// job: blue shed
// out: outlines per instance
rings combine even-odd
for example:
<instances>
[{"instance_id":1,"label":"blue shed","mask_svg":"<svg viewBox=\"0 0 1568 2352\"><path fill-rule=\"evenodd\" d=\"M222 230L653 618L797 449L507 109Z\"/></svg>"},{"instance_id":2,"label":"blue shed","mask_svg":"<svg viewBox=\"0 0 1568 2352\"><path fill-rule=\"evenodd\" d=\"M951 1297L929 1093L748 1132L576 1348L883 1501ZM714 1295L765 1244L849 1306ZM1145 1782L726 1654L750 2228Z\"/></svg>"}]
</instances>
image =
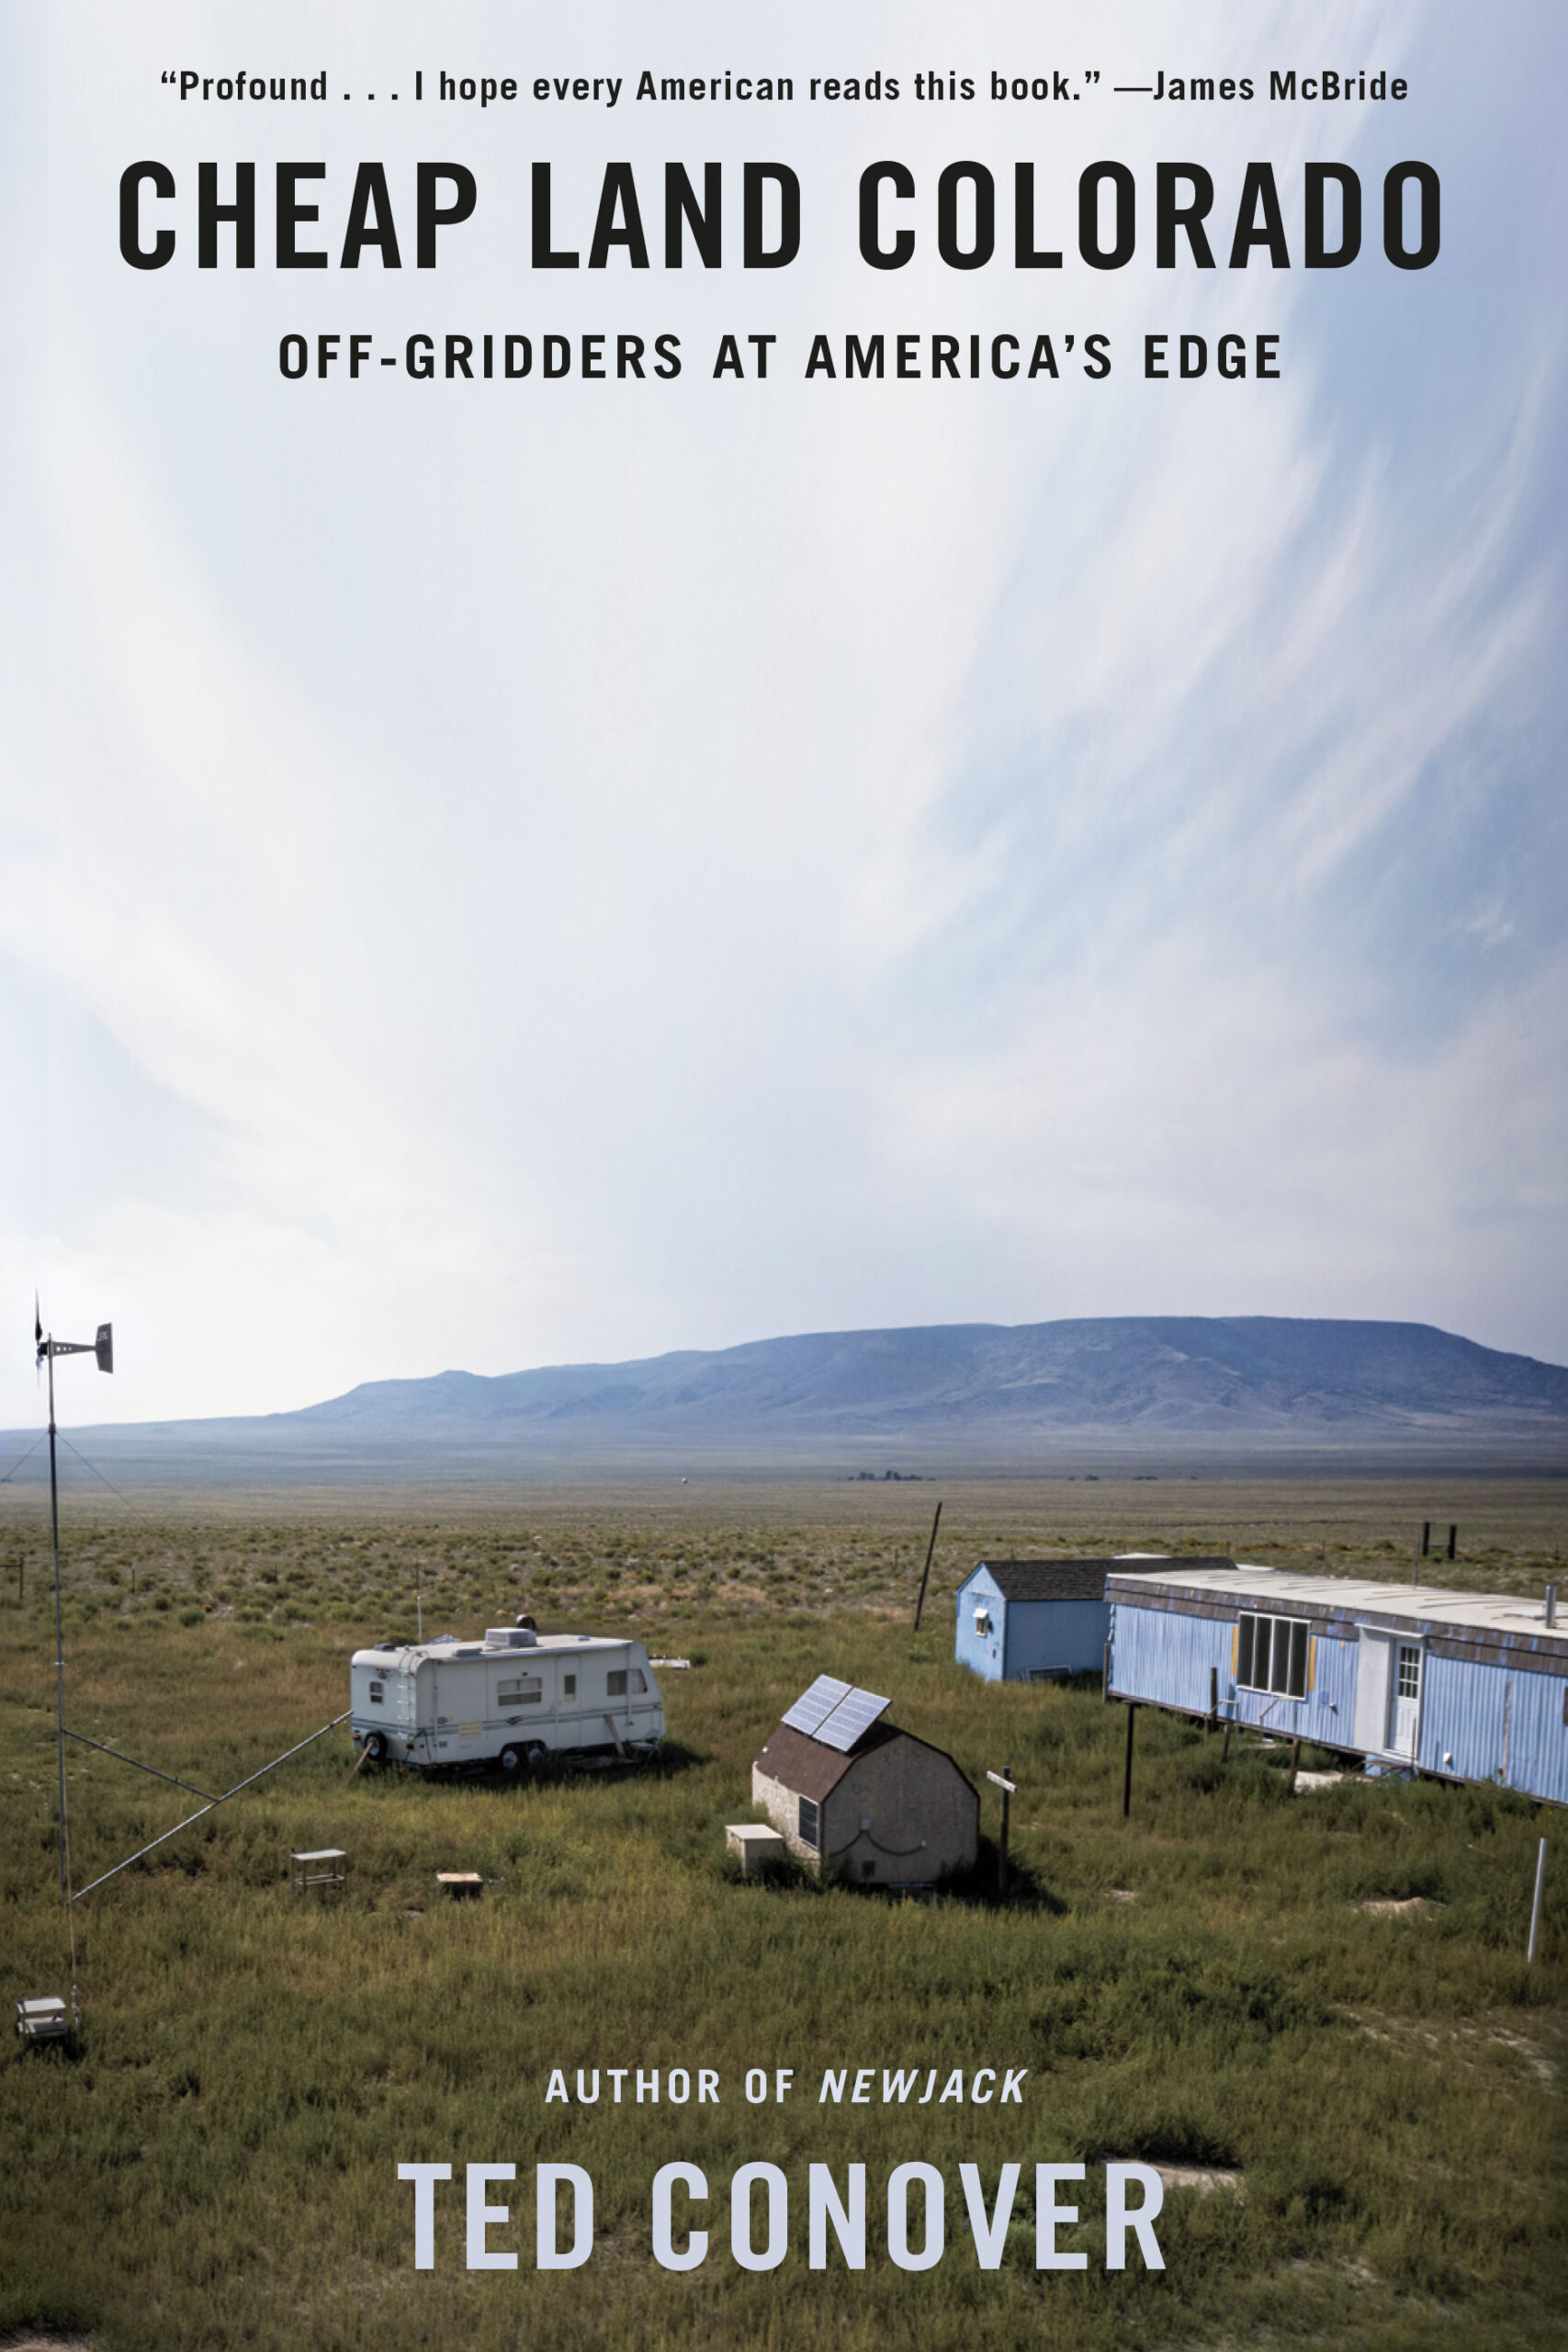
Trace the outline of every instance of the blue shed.
<instances>
[{"instance_id":1,"label":"blue shed","mask_svg":"<svg viewBox=\"0 0 1568 2352\"><path fill-rule=\"evenodd\" d=\"M1134 1575L1170 1566L1167 1555L1137 1554L1108 1557L982 1561L958 1589L954 1659L987 1679L1055 1679L1075 1672L1101 1670L1110 1627L1106 1583L1111 1573ZM1227 1560L1191 1560L1192 1566L1235 1566Z\"/></svg>"},{"instance_id":2,"label":"blue shed","mask_svg":"<svg viewBox=\"0 0 1568 2352\"><path fill-rule=\"evenodd\" d=\"M1278 1571L1247 1565L1201 1569L1173 1561L1134 1578L1114 1563L1108 1589L1111 1616L1109 1695L1259 1728L1359 1756L1367 1762L1459 1781L1492 1782L1540 1800L1568 1804L1568 1630L1549 1623L1542 1600Z\"/></svg>"}]
</instances>

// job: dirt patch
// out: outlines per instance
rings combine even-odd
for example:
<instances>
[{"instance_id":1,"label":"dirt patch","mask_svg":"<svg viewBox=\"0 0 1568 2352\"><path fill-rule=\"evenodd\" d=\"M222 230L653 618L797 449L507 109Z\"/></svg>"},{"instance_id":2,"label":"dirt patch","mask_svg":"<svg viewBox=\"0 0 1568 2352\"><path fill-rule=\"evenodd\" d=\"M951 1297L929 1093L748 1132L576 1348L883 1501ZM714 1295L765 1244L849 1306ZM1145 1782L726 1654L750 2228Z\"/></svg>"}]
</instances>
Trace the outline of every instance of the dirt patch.
<instances>
[{"instance_id":1,"label":"dirt patch","mask_svg":"<svg viewBox=\"0 0 1568 2352\"><path fill-rule=\"evenodd\" d=\"M1373 2038L1391 2044L1397 2042L1407 2048L1418 2047L1432 2052L1457 2052L1462 2064L1474 2067L1483 2061L1487 2050L1501 2049L1521 2062L1545 2091L1557 2091L1561 2069L1538 2041L1507 2026L1493 2022L1475 2024L1395 2018L1376 2013L1348 2010L1343 2013Z\"/></svg>"},{"instance_id":2,"label":"dirt patch","mask_svg":"<svg viewBox=\"0 0 1568 2352\"><path fill-rule=\"evenodd\" d=\"M1325 1789L1337 1784L1348 1776L1341 1770L1303 1770L1297 1771L1294 1786L1298 1792L1310 1792Z\"/></svg>"},{"instance_id":3,"label":"dirt patch","mask_svg":"<svg viewBox=\"0 0 1568 2352\"><path fill-rule=\"evenodd\" d=\"M1353 1906L1360 1912L1371 1916L1392 1917L1413 1916L1433 1907L1441 1907L1433 1905L1428 1898L1413 1896L1401 1899L1372 1899L1359 1902Z\"/></svg>"},{"instance_id":4,"label":"dirt patch","mask_svg":"<svg viewBox=\"0 0 1568 2352\"><path fill-rule=\"evenodd\" d=\"M1492 2043L1506 2048L1524 2060L1542 2087L1550 2091L1555 2089L1557 2082L1557 2069L1538 2045L1521 2033L1495 2027L1485 2037Z\"/></svg>"},{"instance_id":5,"label":"dirt patch","mask_svg":"<svg viewBox=\"0 0 1568 2352\"><path fill-rule=\"evenodd\" d=\"M51 2334L28 2333L0 2335L0 2352L96 2352L96 2348L85 2339L78 2337L65 2338Z\"/></svg>"},{"instance_id":6,"label":"dirt patch","mask_svg":"<svg viewBox=\"0 0 1568 2352\"><path fill-rule=\"evenodd\" d=\"M1136 1891L1118 1888L1113 1888L1107 1891L1107 1899L1114 1903L1134 1903L1137 1898Z\"/></svg>"},{"instance_id":7,"label":"dirt patch","mask_svg":"<svg viewBox=\"0 0 1568 2352\"><path fill-rule=\"evenodd\" d=\"M1164 2165L1156 2164L1154 2167L1167 2189L1189 2188L1205 2196L1224 2188L1239 2196L1243 2187L1242 2176L1238 2171L1229 2168Z\"/></svg>"}]
</instances>

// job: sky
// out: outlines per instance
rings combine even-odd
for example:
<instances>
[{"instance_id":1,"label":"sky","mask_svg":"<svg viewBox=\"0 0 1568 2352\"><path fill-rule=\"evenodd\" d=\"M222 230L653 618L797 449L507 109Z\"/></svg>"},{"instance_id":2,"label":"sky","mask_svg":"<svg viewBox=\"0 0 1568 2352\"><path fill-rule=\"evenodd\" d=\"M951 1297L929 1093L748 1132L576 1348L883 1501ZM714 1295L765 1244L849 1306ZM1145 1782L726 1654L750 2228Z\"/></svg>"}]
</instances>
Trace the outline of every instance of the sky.
<instances>
[{"instance_id":1,"label":"sky","mask_svg":"<svg viewBox=\"0 0 1568 2352\"><path fill-rule=\"evenodd\" d=\"M31 1305L65 1338L116 1322L117 1374L64 1371L74 1420L286 1409L376 1378L633 1356L826 1328L1152 1313L1395 1317L1568 1361L1568 902L1564 897L1562 32L1535 0L1474 21L1423 5L1021 6L712 7L447 6L83 6L6 17L3 585L0 1246L0 1426L38 1419ZM384 161L404 267L273 267L273 163L323 160L317 236L336 260L358 162ZM523 381L413 380L402 368L284 378L280 338L355 332L400 359L410 334L528 334L537 356ZM633 164L653 266L530 267L530 164L551 163L556 243L586 251L606 162ZM258 163L258 266L195 266L197 164ZM725 265L661 268L666 160L724 164ZM1301 266L1303 164L1349 163L1366 187L1363 254L1342 271ZM679 335L677 380L542 380L543 335ZM783 161L802 184L800 256L777 271L740 267L740 169ZM1157 162L1200 161L1213 175L1214 270L1156 267ZM1145 379L1147 334L1278 335L1278 380ZM1124 269L1091 270L1077 253L1078 174L1106 157L1134 171L1138 247ZM1382 253L1382 175L1413 157L1441 177L1441 252L1429 269L1395 270ZM983 162L998 184L997 255L961 271L936 252L937 177L954 160ZM932 334L1051 335L1058 379L929 380ZM874 271L856 249L860 173L891 157L914 174L909 266ZM119 175L148 157L175 173L170 266L133 270L118 251ZM1226 267L1245 165L1274 164L1293 267ZM415 164L465 163L479 198L427 272L412 267ZM793 105L636 102L642 70L793 75ZM160 75L325 73L324 103L203 106ZM1405 78L1401 103L1271 103L1269 72L1327 65ZM917 334L919 380L844 381L844 336ZM1012 165L1025 159L1059 274L1012 266ZM1125 91L1163 74L1251 75L1254 99L1179 104ZM532 98L534 76L621 76L617 106ZM808 100L808 78L896 75L899 100ZM433 99L440 73L519 80L513 103ZM1070 85L1072 98L992 101L994 71ZM916 72L970 74L976 99L916 102ZM712 373L723 334L748 356L746 379ZM1110 376L1082 370L1090 334L1109 337ZM840 372L806 378L818 333Z\"/></svg>"}]
</instances>

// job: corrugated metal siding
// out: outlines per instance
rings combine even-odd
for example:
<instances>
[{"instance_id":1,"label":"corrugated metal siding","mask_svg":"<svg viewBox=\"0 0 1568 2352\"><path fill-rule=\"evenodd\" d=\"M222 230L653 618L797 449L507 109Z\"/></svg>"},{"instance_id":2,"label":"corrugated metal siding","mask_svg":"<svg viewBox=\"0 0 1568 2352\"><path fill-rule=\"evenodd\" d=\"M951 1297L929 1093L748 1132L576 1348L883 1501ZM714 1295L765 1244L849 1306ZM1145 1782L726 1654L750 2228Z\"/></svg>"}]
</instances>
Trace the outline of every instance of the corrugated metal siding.
<instances>
[{"instance_id":1,"label":"corrugated metal siding","mask_svg":"<svg viewBox=\"0 0 1568 2352\"><path fill-rule=\"evenodd\" d=\"M1218 1668L1222 1716L1273 1733L1346 1748L1353 1747L1358 1640L1314 1636L1311 1686L1305 1702L1236 1689L1232 1679L1233 1620L1190 1616L1119 1599L1111 1607L1111 1690L1117 1696L1205 1715L1209 1708L1210 1668ZM1530 1668L1497 1667L1427 1649L1417 1759L1420 1769L1466 1780L1496 1781L1533 1797L1568 1804L1568 1727L1562 1719L1568 1681Z\"/></svg>"},{"instance_id":2,"label":"corrugated metal siding","mask_svg":"<svg viewBox=\"0 0 1568 2352\"><path fill-rule=\"evenodd\" d=\"M1532 1795L1568 1804L1568 1725L1564 1724L1563 1713L1568 1683L1536 1672L1512 1672L1499 1676L1510 1683L1510 1729L1507 1786Z\"/></svg>"},{"instance_id":3,"label":"corrugated metal siding","mask_svg":"<svg viewBox=\"0 0 1568 2352\"><path fill-rule=\"evenodd\" d=\"M1220 1620L1193 1617L1119 1601L1111 1608L1111 1690L1119 1695L1200 1713L1207 1712L1211 1666L1219 1668L1222 1697L1229 1693L1232 1628Z\"/></svg>"},{"instance_id":4,"label":"corrugated metal siding","mask_svg":"<svg viewBox=\"0 0 1568 2352\"><path fill-rule=\"evenodd\" d=\"M1423 1768L1474 1781L1490 1780L1533 1797L1568 1804L1568 1729L1562 1719L1568 1682L1534 1671L1473 1664L1428 1656L1418 1757Z\"/></svg>"},{"instance_id":5,"label":"corrugated metal siding","mask_svg":"<svg viewBox=\"0 0 1568 2352\"><path fill-rule=\"evenodd\" d=\"M1498 1779L1503 1764L1508 1677L1507 1671L1427 1653L1417 1758L1423 1768L1476 1781Z\"/></svg>"},{"instance_id":6,"label":"corrugated metal siding","mask_svg":"<svg viewBox=\"0 0 1568 2352\"><path fill-rule=\"evenodd\" d=\"M1312 1686L1309 1695L1310 1727L1303 1736L1326 1745L1343 1747L1352 1746L1358 1644L1354 1641L1319 1635L1314 1637L1312 1657Z\"/></svg>"},{"instance_id":7,"label":"corrugated metal siding","mask_svg":"<svg viewBox=\"0 0 1568 2352\"><path fill-rule=\"evenodd\" d=\"M1221 1717L1276 1734L1345 1747L1352 1744L1356 1644L1316 1636L1308 1694L1303 1701L1235 1688L1232 1670L1234 1618L1229 1621L1174 1614L1119 1600L1111 1611L1112 1690L1118 1695L1206 1715L1210 1704L1211 1668L1217 1668Z\"/></svg>"}]
</instances>

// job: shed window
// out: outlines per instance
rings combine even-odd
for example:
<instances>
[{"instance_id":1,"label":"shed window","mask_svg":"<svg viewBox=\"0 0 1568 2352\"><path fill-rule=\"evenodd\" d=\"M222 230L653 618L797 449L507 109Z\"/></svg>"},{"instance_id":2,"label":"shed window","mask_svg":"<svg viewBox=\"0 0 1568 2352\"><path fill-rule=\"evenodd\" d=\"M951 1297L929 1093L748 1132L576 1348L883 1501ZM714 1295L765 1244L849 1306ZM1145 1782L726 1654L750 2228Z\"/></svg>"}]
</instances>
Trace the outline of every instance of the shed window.
<instances>
[{"instance_id":1,"label":"shed window","mask_svg":"<svg viewBox=\"0 0 1568 2352\"><path fill-rule=\"evenodd\" d=\"M798 1834L802 1842L813 1849L819 1849L819 1810L818 1803L801 1795L798 1800Z\"/></svg>"},{"instance_id":2,"label":"shed window","mask_svg":"<svg viewBox=\"0 0 1568 2352\"><path fill-rule=\"evenodd\" d=\"M977 1604L974 1611L974 1623L976 1635L985 1636L992 1631L992 1623L988 1610L984 1604Z\"/></svg>"},{"instance_id":3,"label":"shed window","mask_svg":"<svg viewBox=\"0 0 1568 2352\"><path fill-rule=\"evenodd\" d=\"M1308 1627L1305 1620L1279 1618L1258 1614L1243 1614L1239 1620L1236 1676L1238 1687L1299 1699L1305 1697L1308 1651Z\"/></svg>"},{"instance_id":4,"label":"shed window","mask_svg":"<svg viewBox=\"0 0 1568 2352\"><path fill-rule=\"evenodd\" d=\"M542 1702L542 1682L539 1678L525 1676L511 1681L503 1681L498 1686L497 1698L498 1708L502 1711L512 1706Z\"/></svg>"},{"instance_id":5,"label":"shed window","mask_svg":"<svg viewBox=\"0 0 1568 2352\"><path fill-rule=\"evenodd\" d=\"M627 1695L627 1671L624 1669L608 1671L606 1685L607 1695L614 1697Z\"/></svg>"}]
</instances>

